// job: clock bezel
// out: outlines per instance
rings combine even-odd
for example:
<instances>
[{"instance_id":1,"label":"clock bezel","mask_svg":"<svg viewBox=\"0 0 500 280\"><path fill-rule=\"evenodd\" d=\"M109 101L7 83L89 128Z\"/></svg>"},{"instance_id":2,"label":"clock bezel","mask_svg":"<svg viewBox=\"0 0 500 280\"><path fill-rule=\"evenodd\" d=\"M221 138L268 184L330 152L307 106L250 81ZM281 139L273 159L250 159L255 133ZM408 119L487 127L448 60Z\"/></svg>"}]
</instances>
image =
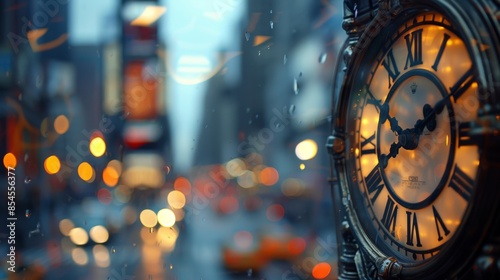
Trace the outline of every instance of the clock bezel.
<instances>
[{"instance_id":1,"label":"clock bezel","mask_svg":"<svg viewBox=\"0 0 500 280\"><path fill-rule=\"evenodd\" d=\"M478 251L480 245L485 238L488 230L494 222L494 215L485 215L487 210L474 205L485 205L498 202L500 197L500 191L488 188L488 184L492 182L492 178L499 178L491 171L493 166L498 166L498 161L490 159L484 151L488 148L498 152L499 148L495 140L488 142L485 136L485 144L480 147L481 164L478 169L476 189L464 216L461 224L449 241L444 245L439 254L430 259L416 263L404 263L400 274L403 278L414 279L436 278L442 276L458 275L470 266L470 262ZM498 54L494 50L486 51L480 49L481 45L492 45L499 38L489 35L479 28L477 22L488 21L488 17L484 15L479 3L465 4L449 3L445 1L401 1L401 7L397 12L392 14L393 18L381 26L380 22L376 22L378 30L396 22L395 18L418 14L424 11L435 11L446 17L455 28L456 34L462 38L468 38L464 42L471 57L479 92L485 96L487 104L498 104L495 92L491 87L499 78L486 75L489 71L498 74ZM346 148L336 160L336 165L349 223L361 250L375 263L392 256L385 254L367 237L358 217L350 193L355 187L351 186L350 177L346 170ZM350 59L344 81L336 107L336 114L334 134L345 140L346 131L347 105L349 101L349 94L361 61L372 41L379 34L369 34L361 38L364 47L357 48ZM491 30L496 30L486 23L482 28L486 26ZM494 214L498 211L499 207L495 206ZM370 31L370 25L366 30Z\"/></svg>"}]
</instances>

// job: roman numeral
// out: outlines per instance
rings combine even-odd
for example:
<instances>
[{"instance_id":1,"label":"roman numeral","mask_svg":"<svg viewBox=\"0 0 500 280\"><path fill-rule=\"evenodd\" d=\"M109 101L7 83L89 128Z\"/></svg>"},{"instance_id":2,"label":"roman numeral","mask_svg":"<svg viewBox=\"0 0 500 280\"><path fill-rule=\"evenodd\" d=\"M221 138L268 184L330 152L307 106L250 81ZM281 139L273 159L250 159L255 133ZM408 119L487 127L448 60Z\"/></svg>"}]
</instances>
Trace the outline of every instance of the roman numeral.
<instances>
[{"instance_id":1,"label":"roman numeral","mask_svg":"<svg viewBox=\"0 0 500 280\"><path fill-rule=\"evenodd\" d=\"M423 29L419 29L411 33L411 40L410 38L410 34L407 34L404 38L406 42L407 48L408 53L405 65L405 71L408 67L408 63L410 67L412 67L423 63L422 58L422 33Z\"/></svg>"},{"instance_id":2,"label":"roman numeral","mask_svg":"<svg viewBox=\"0 0 500 280\"><path fill-rule=\"evenodd\" d=\"M361 136L364 140L365 141L361 142L361 155L370 154L375 154L375 149L376 145L372 142L375 138L375 132L373 135L368 138ZM370 149L363 149L363 147L367 145L370 144L374 147Z\"/></svg>"},{"instance_id":3,"label":"roman numeral","mask_svg":"<svg viewBox=\"0 0 500 280\"><path fill-rule=\"evenodd\" d=\"M407 240L406 244L411 246L415 246L414 245L413 241L415 236L416 239L416 246L418 247L422 247L420 240L418 225L417 217L416 213L408 211L406 211L407 217Z\"/></svg>"},{"instance_id":4,"label":"roman numeral","mask_svg":"<svg viewBox=\"0 0 500 280\"><path fill-rule=\"evenodd\" d=\"M472 68L470 68L457 82L455 85L450 88L450 94L454 96L455 102L456 102L458 98L460 98L463 93L470 87L475 80L473 75L474 73Z\"/></svg>"},{"instance_id":5,"label":"roman numeral","mask_svg":"<svg viewBox=\"0 0 500 280\"><path fill-rule=\"evenodd\" d=\"M441 241L443 238L441 234L440 228L442 228L445 236L447 236L450 232L447 228L440 215L439 214L439 213L434 206L432 206L434 217L435 222L438 236L438 241Z\"/></svg>"},{"instance_id":6,"label":"roman numeral","mask_svg":"<svg viewBox=\"0 0 500 280\"><path fill-rule=\"evenodd\" d=\"M432 67L436 72L438 67L438 66L444 51L448 40L449 40L450 36L449 35L445 33L439 50L434 63L432 66Z\"/></svg>"},{"instance_id":7,"label":"roman numeral","mask_svg":"<svg viewBox=\"0 0 500 280\"><path fill-rule=\"evenodd\" d=\"M388 81L389 87L387 88L391 88L393 82L396 80L400 73L397 67L396 61L393 53L392 48L388 53L386 58L382 63L383 67L384 66L388 73Z\"/></svg>"},{"instance_id":8,"label":"roman numeral","mask_svg":"<svg viewBox=\"0 0 500 280\"><path fill-rule=\"evenodd\" d=\"M390 197L388 195L388 197L382 220L381 221L385 228L390 231L391 235L395 236L395 230L397 214L398 207Z\"/></svg>"},{"instance_id":9,"label":"roman numeral","mask_svg":"<svg viewBox=\"0 0 500 280\"><path fill-rule=\"evenodd\" d=\"M476 141L472 138L470 134L471 130L471 126L470 122L465 122L463 123L459 123L459 132L458 130L459 136L459 147L464 146L466 146L477 145Z\"/></svg>"},{"instance_id":10,"label":"roman numeral","mask_svg":"<svg viewBox=\"0 0 500 280\"><path fill-rule=\"evenodd\" d=\"M459 165L455 165L454 171L450 180L449 187L453 188L455 191L467 201L469 201L470 200L474 184L474 180L471 178L461 170L458 166Z\"/></svg>"},{"instance_id":11,"label":"roman numeral","mask_svg":"<svg viewBox=\"0 0 500 280\"><path fill-rule=\"evenodd\" d=\"M371 199L371 202L374 203L382 190L384 186L381 175L380 171L377 165L369 174L365 179L367 188L370 195L375 192L375 193Z\"/></svg>"}]
</instances>

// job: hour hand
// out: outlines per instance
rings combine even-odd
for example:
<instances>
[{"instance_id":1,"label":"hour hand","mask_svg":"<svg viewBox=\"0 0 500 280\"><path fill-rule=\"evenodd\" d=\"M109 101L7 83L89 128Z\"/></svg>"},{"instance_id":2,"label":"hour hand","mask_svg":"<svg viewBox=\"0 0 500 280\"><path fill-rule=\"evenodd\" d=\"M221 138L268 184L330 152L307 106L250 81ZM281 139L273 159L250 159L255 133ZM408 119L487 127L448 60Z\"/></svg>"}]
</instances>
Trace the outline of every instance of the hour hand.
<instances>
[{"instance_id":1,"label":"hour hand","mask_svg":"<svg viewBox=\"0 0 500 280\"><path fill-rule=\"evenodd\" d=\"M380 115L379 120L382 124L389 120L391 130L398 135L402 133L403 129L400 127L396 118L389 115L389 111L390 111L388 103L381 104L381 102L372 98L373 99L369 99L369 104L370 103L376 106L380 111Z\"/></svg>"},{"instance_id":2,"label":"hour hand","mask_svg":"<svg viewBox=\"0 0 500 280\"><path fill-rule=\"evenodd\" d=\"M399 152L399 149L403 146L398 140L398 143L392 143L391 145L389 154L380 154L379 159L380 164L382 167L383 168L387 167L389 159L392 157L392 158L396 158Z\"/></svg>"}]
</instances>

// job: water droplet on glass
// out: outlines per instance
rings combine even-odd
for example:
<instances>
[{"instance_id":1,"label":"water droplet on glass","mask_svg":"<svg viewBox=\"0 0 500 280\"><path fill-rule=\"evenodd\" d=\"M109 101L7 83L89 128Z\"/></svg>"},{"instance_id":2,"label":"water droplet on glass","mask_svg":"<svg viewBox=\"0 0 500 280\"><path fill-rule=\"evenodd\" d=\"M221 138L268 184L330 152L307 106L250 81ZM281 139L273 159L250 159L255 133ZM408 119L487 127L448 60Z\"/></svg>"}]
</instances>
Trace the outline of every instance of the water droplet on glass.
<instances>
[{"instance_id":1,"label":"water droplet on glass","mask_svg":"<svg viewBox=\"0 0 500 280\"><path fill-rule=\"evenodd\" d=\"M247 276L250 277L252 276L253 270L251 269L250 268L247 272Z\"/></svg>"},{"instance_id":2,"label":"water droplet on glass","mask_svg":"<svg viewBox=\"0 0 500 280\"><path fill-rule=\"evenodd\" d=\"M292 115L294 114L292 113L294 113L296 108L294 104L292 104L289 109L289 114Z\"/></svg>"},{"instance_id":3,"label":"water droplet on glass","mask_svg":"<svg viewBox=\"0 0 500 280\"><path fill-rule=\"evenodd\" d=\"M246 41L249 41L250 37L250 33L249 32L245 32L245 37Z\"/></svg>"},{"instance_id":4,"label":"water droplet on glass","mask_svg":"<svg viewBox=\"0 0 500 280\"><path fill-rule=\"evenodd\" d=\"M270 21L270 27L272 30L274 25L273 21Z\"/></svg>"},{"instance_id":5,"label":"water droplet on glass","mask_svg":"<svg viewBox=\"0 0 500 280\"><path fill-rule=\"evenodd\" d=\"M170 168L167 164L167 166L165 166L165 170L166 174L169 174L170 172Z\"/></svg>"},{"instance_id":6,"label":"water droplet on glass","mask_svg":"<svg viewBox=\"0 0 500 280\"><path fill-rule=\"evenodd\" d=\"M294 79L293 88L295 94L296 96L299 92L298 83L297 79Z\"/></svg>"},{"instance_id":7,"label":"water droplet on glass","mask_svg":"<svg viewBox=\"0 0 500 280\"><path fill-rule=\"evenodd\" d=\"M152 233L155 231L154 228L149 228L149 232Z\"/></svg>"},{"instance_id":8,"label":"water droplet on glass","mask_svg":"<svg viewBox=\"0 0 500 280\"><path fill-rule=\"evenodd\" d=\"M270 10L270 14L274 13L273 12L273 10Z\"/></svg>"},{"instance_id":9,"label":"water droplet on glass","mask_svg":"<svg viewBox=\"0 0 500 280\"><path fill-rule=\"evenodd\" d=\"M248 113L250 112L250 108L248 106L246 109L247 114Z\"/></svg>"},{"instance_id":10,"label":"water droplet on glass","mask_svg":"<svg viewBox=\"0 0 500 280\"><path fill-rule=\"evenodd\" d=\"M259 117L258 113L257 115L256 113L255 118L258 119Z\"/></svg>"},{"instance_id":11,"label":"water droplet on glass","mask_svg":"<svg viewBox=\"0 0 500 280\"><path fill-rule=\"evenodd\" d=\"M287 58L286 53L283 58L283 64L286 64L287 62Z\"/></svg>"},{"instance_id":12,"label":"water droplet on glass","mask_svg":"<svg viewBox=\"0 0 500 280\"><path fill-rule=\"evenodd\" d=\"M261 55L261 51L259 49L258 53L259 57Z\"/></svg>"},{"instance_id":13,"label":"water droplet on glass","mask_svg":"<svg viewBox=\"0 0 500 280\"><path fill-rule=\"evenodd\" d=\"M29 184L31 182L31 178L28 176L27 176L24 181L26 183L24 184Z\"/></svg>"},{"instance_id":14,"label":"water droplet on glass","mask_svg":"<svg viewBox=\"0 0 500 280\"><path fill-rule=\"evenodd\" d=\"M322 53L319 58L319 62L320 64L324 64L327 58L327 53Z\"/></svg>"},{"instance_id":15,"label":"water droplet on glass","mask_svg":"<svg viewBox=\"0 0 500 280\"><path fill-rule=\"evenodd\" d=\"M30 217L32 213L31 214L31 210L27 209L25 212L26 219L27 218L29 218Z\"/></svg>"},{"instance_id":16,"label":"water droplet on glass","mask_svg":"<svg viewBox=\"0 0 500 280\"><path fill-rule=\"evenodd\" d=\"M170 269L172 270L173 269L173 265L171 263L170 265Z\"/></svg>"},{"instance_id":17,"label":"water droplet on glass","mask_svg":"<svg viewBox=\"0 0 500 280\"><path fill-rule=\"evenodd\" d=\"M128 266L128 264L125 263L124 266L126 269Z\"/></svg>"},{"instance_id":18,"label":"water droplet on glass","mask_svg":"<svg viewBox=\"0 0 500 280\"><path fill-rule=\"evenodd\" d=\"M137 244L135 243L131 244L134 246L132 247L136 247Z\"/></svg>"},{"instance_id":19,"label":"water droplet on glass","mask_svg":"<svg viewBox=\"0 0 500 280\"><path fill-rule=\"evenodd\" d=\"M280 123L276 123L275 127L278 128L282 127L281 126L281 124Z\"/></svg>"}]
</instances>

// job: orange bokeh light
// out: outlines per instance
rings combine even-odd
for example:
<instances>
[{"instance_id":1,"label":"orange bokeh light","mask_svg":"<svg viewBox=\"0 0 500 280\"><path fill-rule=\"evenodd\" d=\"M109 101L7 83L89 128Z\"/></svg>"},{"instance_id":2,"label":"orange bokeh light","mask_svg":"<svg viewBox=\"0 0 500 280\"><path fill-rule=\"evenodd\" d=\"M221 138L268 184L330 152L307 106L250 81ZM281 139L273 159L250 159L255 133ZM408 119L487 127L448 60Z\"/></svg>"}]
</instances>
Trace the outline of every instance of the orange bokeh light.
<instances>
[{"instance_id":1,"label":"orange bokeh light","mask_svg":"<svg viewBox=\"0 0 500 280\"><path fill-rule=\"evenodd\" d=\"M174 189L179 191L183 193L183 194L187 196L188 195L191 193L191 184L187 178L183 177L178 177L174 182Z\"/></svg>"},{"instance_id":2,"label":"orange bokeh light","mask_svg":"<svg viewBox=\"0 0 500 280\"><path fill-rule=\"evenodd\" d=\"M225 196L225 197L221 199L219 206L220 211L224 214L229 214L234 212L238 209L239 205L239 203L237 199L233 196Z\"/></svg>"},{"instance_id":3,"label":"orange bokeh light","mask_svg":"<svg viewBox=\"0 0 500 280\"><path fill-rule=\"evenodd\" d=\"M271 167L267 167L260 171L259 176L259 180L262 184L267 186L271 186L277 183L279 179L279 174L277 170L275 168Z\"/></svg>"},{"instance_id":4,"label":"orange bokeh light","mask_svg":"<svg viewBox=\"0 0 500 280\"><path fill-rule=\"evenodd\" d=\"M293 255L299 255L304 252L304 251L306 247L306 242L303 238L297 237L288 241L287 247L290 254Z\"/></svg>"},{"instance_id":5,"label":"orange bokeh light","mask_svg":"<svg viewBox=\"0 0 500 280\"><path fill-rule=\"evenodd\" d=\"M112 187L116 186L119 180L119 174L117 170L113 167L111 166L107 166L103 171L102 175L103 181L107 186Z\"/></svg>"},{"instance_id":6,"label":"orange bokeh light","mask_svg":"<svg viewBox=\"0 0 500 280\"><path fill-rule=\"evenodd\" d=\"M315 279L323 279L327 277L329 275L331 271L331 267L328 263L324 262L323 262L315 265L312 271L312 274Z\"/></svg>"},{"instance_id":7,"label":"orange bokeh light","mask_svg":"<svg viewBox=\"0 0 500 280\"><path fill-rule=\"evenodd\" d=\"M15 168L17 164L17 161L15 155L11 153L7 153L3 158L3 163L5 167L5 168L12 167L10 168Z\"/></svg>"},{"instance_id":8,"label":"orange bokeh light","mask_svg":"<svg viewBox=\"0 0 500 280\"><path fill-rule=\"evenodd\" d=\"M45 171L49 174L55 174L60 171L61 164L57 156L53 155L51 156L49 156L44 162L44 167Z\"/></svg>"}]
</instances>

